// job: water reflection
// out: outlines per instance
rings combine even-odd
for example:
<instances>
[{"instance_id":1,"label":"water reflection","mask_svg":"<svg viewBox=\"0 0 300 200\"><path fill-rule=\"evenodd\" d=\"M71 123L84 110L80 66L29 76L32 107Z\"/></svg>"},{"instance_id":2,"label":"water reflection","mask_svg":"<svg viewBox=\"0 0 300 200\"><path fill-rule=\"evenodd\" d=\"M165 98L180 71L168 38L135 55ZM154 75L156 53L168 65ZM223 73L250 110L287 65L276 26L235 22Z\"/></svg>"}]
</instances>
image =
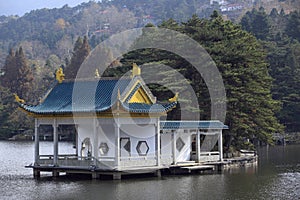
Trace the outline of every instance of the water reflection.
<instances>
[{"instance_id":1,"label":"water reflection","mask_svg":"<svg viewBox=\"0 0 300 200\"><path fill-rule=\"evenodd\" d=\"M0 199L62 199L107 199L111 200L118 199L149 199L153 200L162 199L170 200L183 199L300 199L300 162L298 154L300 149L300 146L293 146L262 148L258 150L259 157L258 166L248 166L244 168L236 168L228 170L221 174L178 176L167 176L160 178L143 178L114 181L71 179L63 177L53 180L52 177L44 177L39 180L32 179L32 171L23 167L33 162L33 148L34 144L31 142L8 142L0 141L0 156L1 160L0 175ZM60 143L60 150L64 153L72 153L72 143ZM42 142L42 151L52 150L52 142Z\"/></svg>"}]
</instances>

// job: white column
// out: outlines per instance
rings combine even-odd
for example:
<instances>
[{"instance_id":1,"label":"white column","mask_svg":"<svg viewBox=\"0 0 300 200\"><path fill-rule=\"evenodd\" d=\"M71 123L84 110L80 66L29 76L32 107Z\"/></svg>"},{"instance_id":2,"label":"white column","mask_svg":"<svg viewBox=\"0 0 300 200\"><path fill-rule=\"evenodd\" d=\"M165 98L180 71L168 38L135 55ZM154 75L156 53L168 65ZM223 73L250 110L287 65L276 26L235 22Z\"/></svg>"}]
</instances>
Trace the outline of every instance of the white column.
<instances>
[{"instance_id":1,"label":"white column","mask_svg":"<svg viewBox=\"0 0 300 200\"><path fill-rule=\"evenodd\" d=\"M222 133L222 128L219 132L218 143L218 148L220 156L220 161L223 161L223 148Z\"/></svg>"},{"instance_id":2,"label":"white column","mask_svg":"<svg viewBox=\"0 0 300 200\"><path fill-rule=\"evenodd\" d=\"M52 147L54 147L53 151L54 155L53 160L53 164L54 166L58 165L58 138L57 125L57 121L55 118L53 121L53 140L54 146Z\"/></svg>"},{"instance_id":3,"label":"white column","mask_svg":"<svg viewBox=\"0 0 300 200\"><path fill-rule=\"evenodd\" d=\"M93 131L94 132L93 135L94 141L93 146L93 150L94 158L98 159L98 151L99 153L98 146L98 125L97 118L94 118L93 128L94 126Z\"/></svg>"},{"instance_id":4,"label":"white column","mask_svg":"<svg viewBox=\"0 0 300 200\"><path fill-rule=\"evenodd\" d=\"M39 128L38 120L39 119L35 118L35 143L34 147L35 145L34 156L34 165L38 165L39 163L39 131L38 127Z\"/></svg>"},{"instance_id":5,"label":"white column","mask_svg":"<svg viewBox=\"0 0 300 200\"><path fill-rule=\"evenodd\" d=\"M157 166L160 166L161 164L161 154L160 145L161 147L160 142L160 123L158 118L156 121L155 129L157 138L155 139L157 139L156 144L157 142L156 148L157 146L156 151L156 158L157 158L156 162Z\"/></svg>"},{"instance_id":6,"label":"white column","mask_svg":"<svg viewBox=\"0 0 300 200\"><path fill-rule=\"evenodd\" d=\"M200 132L197 128L196 141L196 149L197 161L199 164L200 160L200 154L201 156L200 147L200 143L201 145L200 140Z\"/></svg>"},{"instance_id":7,"label":"white column","mask_svg":"<svg viewBox=\"0 0 300 200\"><path fill-rule=\"evenodd\" d=\"M176 131L174 130L172 130L172 148L173 160L173 164L176 164Z\"/></svg>"},{"instance_id":8,"label":"white column","mask_svg":"<svg viewBox=\"0 0 300 200\"><path fill-rule=\"evenodd\" d=\"M115 125L115 166L118 171L120 168L120 125L118 121L119 121L117 118Z\"/></svg>"},{"instance_id":9,"label":"white column","mask_svg":"<svg viewBox=\"0 0 300 200\"><path fill-rule=\"evenodd\" d=\"M80 155L79 148L78 149L79 145L78 146L79 142L78 130L78 126L76 123L75 125L75 132L76 130L75 135L76 133L75 140L76 154L76 156L79 156Z\"/></svg>"}]
</instances>

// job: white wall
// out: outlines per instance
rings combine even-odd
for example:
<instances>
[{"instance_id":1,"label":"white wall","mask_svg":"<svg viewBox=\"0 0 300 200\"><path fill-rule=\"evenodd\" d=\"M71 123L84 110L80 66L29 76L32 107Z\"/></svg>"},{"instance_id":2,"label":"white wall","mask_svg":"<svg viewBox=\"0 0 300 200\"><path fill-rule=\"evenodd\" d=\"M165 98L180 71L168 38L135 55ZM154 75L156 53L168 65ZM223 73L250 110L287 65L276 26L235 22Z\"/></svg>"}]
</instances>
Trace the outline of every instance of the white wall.
<instances>
[{"instance_id":1,"label":"white wall","mask_svg":"<svg viewBox=\"0 0 300 200\"><path fill-rule=\"evenodd\" d=\"M183 130L177 130L175 133L175 144L177 140L180 137L185 144L181 150L182 151L178 151L176 147L176 162L184 161L188 161L190 160L191 146L191 134L189 133L184 133ZM161 134L161 142L162 146L161 154L162 152L162 157L166 159L167 155L172 155L173 153L173 145L172 134L174 133L168 132Z\"/></svg>"},{"instance_id":2,"label":"white wall","mask_svg":"<svg viewBox=\"0 0 300 200\"><path fill-rule=\"evenodd\" d=\"M139 156L136 148L139 141L146 141L149 147L149 150L147 156L155 156L155 147L156 139L155 135L156 133L155 124L156 120L152 119L142 119L135 119L134 121L126 119L120 119L120 137L130 138L131 146L131 156ZM115 157L115 122L113 119L109 120L98 119L96 123L98 127L97 130L97 139L96 137L97 145L97 151L101 143L107 143L109 150L106 155L100 155L100 152L98 152L98 156L105 157ZM91 142L93 146L92 156L95 156L94 147L94 128L95 124L93 119L77 119L76 121L78 129L78 155L82 155L81 154L82 141L86 138L90 138ZM132 123L137 123L143 123L145 124L129 124ZM150 122L151 124L147 124ZM126 123L128 124L121 124Z\"/></svg>"},{"instance_id":3,"label":"white wall","mask_svg":"<svg viewBox=\"0 0 300 200\"><path fill-rule=\"evenodd\" d=\"M80 157L81 155L81 153L82 143L85 138L90 138L90 140L92 144L93 147L93 123L88 124L86 123L84 124L78 124L78 139L77 137L78 143L78 147L77 152ZM92 155L94 155L94 153L92 150ZM92 149L93 151L93 148Z\"/></svg>"},{"instance_id":4,"label":"white wall","mask_svg":"<svg viewBox=\"0 0 300 200\"><path fill-rule=\"evenodd\" d=\"M181 151L179 152L176 148L176 160L177 162L184 161L188 161L190 160L191 146L191 137L190 133L184 133L183 130L178 130L176 134L176 140L180 137L185 144Z\"/></svg>"},{"instance_id":5,"label":"white wall","mask_svg":"<svg viewBox=\"0 0 300 200\"><path fill-rule=\"evenodd\" d=\"M107 143L109 150L106 155L100 155L100 151L98 156L115 157L115 128L113 124L99 124L98 133L98 148L102 142L105 143Z\"/></svg>"},{"instance_id":6,"label":"white wall","mask_svg":"<svg viewBox=\"0 0 300 200\"><path fill-rule=\"evenodd\" d=\"M136 157L140 156L139 155L136 149L137 146L139 141L146 141L149 147L149 150L147 156L155 156L155 128L154 124L146 125L126 124L122 124L120 128L121 129L120 133L120 137L129 137L131 142L131 156Z\"/></svg>"},{"instance_id":7,"label":"white wall","mask_svg":"<svg viewBox=\"0 0 300 200\"><path fill-rule=\"evenodd\" d=\"M173 133L165 133L161 134L161 153L162 157L169 156L167 155L172 155L172 136L171 134Z\"/></svg>"}]
</instances>

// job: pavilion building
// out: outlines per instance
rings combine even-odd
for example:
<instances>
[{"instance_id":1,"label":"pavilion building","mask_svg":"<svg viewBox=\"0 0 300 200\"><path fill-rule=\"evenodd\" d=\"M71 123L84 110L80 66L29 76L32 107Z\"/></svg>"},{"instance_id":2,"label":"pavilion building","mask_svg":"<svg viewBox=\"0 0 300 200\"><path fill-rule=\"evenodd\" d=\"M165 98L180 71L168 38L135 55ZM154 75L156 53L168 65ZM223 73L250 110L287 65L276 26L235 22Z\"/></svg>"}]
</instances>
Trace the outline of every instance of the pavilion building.
<instances>
[{"instance_id":1,"label":"pavilion building","mask_svg":"<svg viewBox=\"0 0 300 200\"><path fill-rule=\"evenodd\" d=\"M140 68L134 64L132 77L119 79L111 78L79 79L75 81L59 79L58 83L49 91L38 105L29 105L19 100L19 107L35 119L35 140L34 163L28 167L33 168L35 177L40 177L40 172L47 171L53 172L53 176L58 176L60 172L73 173L90 173L95 178L105 174L110 174L115 179L120 179L123 173L138 173L155 172L159 173L161 169L173 167L185 162L200 164L204 162L223 161L222 138L222 130L229 128L220 121L161 121L160 118L177 106L177 95L164 104L158 103L140 75ZM71 155L59 155L59 135L63 125L74 125L75 145L76 153ZM44 125L52 126L53 134L53 154L40 155L40 127ZM202 148L200 135L212 136L217 140L216 150L212 151ZM63 76L61 70L59 76Z\"/></svg>"}]
</instances>

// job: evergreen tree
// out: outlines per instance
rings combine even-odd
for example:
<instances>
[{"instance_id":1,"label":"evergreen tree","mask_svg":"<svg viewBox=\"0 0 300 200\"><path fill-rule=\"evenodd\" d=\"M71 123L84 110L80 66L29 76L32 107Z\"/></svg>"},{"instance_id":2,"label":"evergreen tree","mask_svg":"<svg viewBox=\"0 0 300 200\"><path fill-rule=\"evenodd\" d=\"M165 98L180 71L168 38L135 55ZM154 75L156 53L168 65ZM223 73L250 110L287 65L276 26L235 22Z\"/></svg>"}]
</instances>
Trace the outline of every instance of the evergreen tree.
<instances>
[{"instance_id":1,"label":"evergreen tree","mask_svg":"<svg viewBox=\"0 0 300 200\"><path fill-rule=\"evenodd\" d=\"M285 31L287 35L294 39L298 40L300 43L300 13L299 11L295 11L289 14L287 24L286 29Z\"/></svg>"},{"instance_id":2,"label":"evergreen tree","mask_svg":"<svg viewBox=\"0 0 300 200\"><path fill-rule=\"evenodd\" d=\"M209 21L197 19L190 20L185 26L192 25L197 32L191 33L185 32L202 44L214 60L222 75L226 89L227 99L227 113L226 122L230 128L230 133L226 132L227 143L233 139L236 146L242 147L243 143L243 139L257 139L261 141L270 143L272 140L271 134L278 131L282 131L282 128L277 121L274 115L274 110L279 110L279 103L273 100L270 92L272 80L268 73L266 58L262 47L254 37L242 30L231 22L222 20L220 16L213 15Z\"/></svg>"},{"instance_id":3,"label":"evergreen tree","mask_svg":"<svg viewBox=\"0 0 300 200\"><path fill-rule=\"evenodd\" d=\"M227 113L226 122L229 126L230 130L225 132L225 143L228 147L232 144L239 148L245 148L248 144L244 141L249 141L257 140L268 143L272 143L272 133L278 132L282 132L282 127L278 122L275 116L274 112L279 110L280 106L279 102L272 99L271 91L272 80L268 73L268 64L266 60L266 54L256 38L241 29L241 27L228 21L224 21L216 11L209 20L205 19L199 19L196 15L185 23L179 24L171 20L162 23L162 27L178 31L188 35L201 44L208 52L214 60L222 75L225 85L227 100ZM201 113L200 112L201 119L210 119L210 99L209 94L202 77L188 63L178 56L162 51L150 49L144 50L137 52L132 52L123 58L122 62L130 60L130 64L134 60L139 64L155 61L169 65L178 70L189 80L197 95ZM178 87L183 85L179 82L172 85ZM155 73L158 76L162 75L162 72ZM179 44L173 47L175 49L181 45ZM151 88L155 90L159 88ZM161 78L162 81L166 78Z\"/></svg>"},{"instance_id":4,"label":"evergreen tree","mask_svg":"<svg viewBox=\"0 0 300 200\"><path fill-rule=\"evenodd\" d=\"M11 88L12 85L14 85L13 81L15 81L17 71L18 71L16 64L16 60L15 53L13 49L10 49L8 56L6 57L5 64L3 67L3 70L4 74L1 78L1 85L7 88Z\"/></svg>"},{"instance_id":5,"label":"evergreen tree","mask_svg":"<svg viewBox=\"0 0 300 200\"><path fill-rule=\"evenodd\" d=\"M264 8L261 7L259 10L253 9L251 12L249 11L245 14L241 20L241 24L244 30L245 30L251 33L258 39L265 40L269 34L270 26L270 22L269 22L267 14L265 12Z\"/></svg>"},{"instance_id":6,"label":"evergreen tree","mask_svg":"<svg viewBox=\"0 0 300 200\"><path fill-rule=\"evenodd\" d=\"M11 137L11 126L8 121L10 115L12 110L11 108L12 108L13 97L9 90L9 89L6 88L0 85L0 139L5 139Z\"/></svg>"},{"instance_id":7,"label":"evergreen tree","mask_svg":"<svg viewBox=\"0 0 300 200\"><path fill-rule=\"evenodd\" d=\"M3 87L9 88L9 90L13 93L15 93L21 97L30 100L30 93L32 93L31 88L32 90L33 76L32 72L28 64L26 58L23 51L22 47L18 47L20 48L14 53L14 51L10 50L9 54L6 59L6 62L3 69L4 73L3 77L1 77L1 83Z\"/></svg>"},{"instance_id":8,"label":"evergreen tree","mask_svg":"<svg viewBox=\"0 0 300 200\"><path fill-rule=\"evenodd\" d=\"M273 98L282 102L282 108L277 114L278 117L282 124L286 126L286 131L296 131L300 130L300 125L299 121L300 115L300 78L299 80L300 72L300 59L299 55L300 49L300 44L297 42L291 42L290 38L285 37L281 37L274 43L268 45L267 49L269 53L268 59L270 64L270 74L274 79L274 85L272 89Z\"/></svg>"},{"instance_id":9,"label":"evergreen tree","mask_svg":"<svg viewBox=\"0 0 300 200\"><path fill-rule=\"evenodd\" d=\"M74 46L73 55L69 64L65 70L65 75L66 79L75 79L77 75L77 73L81 65L85 59L89 54L91 50L88 41L88 39L85 35L84 38L79 37L76 42Z\"/></svg>"},{"instance_id":10,"label":"evergreen tree","mask_svg":"<svg viewBox=\"0 0 300 200\"><path fill-rule=\"evenodd\" d=\"M23 98L29 101L34 101L30 99L30 96L34 93L30 90L33 88L33 80L34 80L32 71L28 64L27 60L24 54L23 49L22 47L19 47L19 49L16 54L16 65L18 70L17 73L16 77L15 77L17 81L17 86L16 84L15 88L11 88L11 91L16 93Z\"/></svg>"},{"instance_id":11,"label":"evergreen tree","mask_svg":"<svg viewBox=\"0 0 300 200\"><path fill-rule=\"evenodd\" d=\"M6 62L4 68L4 74L1 78L1 86L0 108L3 113L0 116L1 120L0 127L2 127L2 130L0 130L0 135L2 131L2 136L6 137L10 137L12 132L21 128L26 129L32 128L33 124L33 120L29 117L23 112L17 109L17 105L14 100L12 93L15 93L23 99L30 103L36 101L30 97L33 96L32 86L33 82L33 75L23 51L22 47L20 47L14 54L14 50L10 50L9 54L6 59Z\"/></svg>"}]
</instances>

